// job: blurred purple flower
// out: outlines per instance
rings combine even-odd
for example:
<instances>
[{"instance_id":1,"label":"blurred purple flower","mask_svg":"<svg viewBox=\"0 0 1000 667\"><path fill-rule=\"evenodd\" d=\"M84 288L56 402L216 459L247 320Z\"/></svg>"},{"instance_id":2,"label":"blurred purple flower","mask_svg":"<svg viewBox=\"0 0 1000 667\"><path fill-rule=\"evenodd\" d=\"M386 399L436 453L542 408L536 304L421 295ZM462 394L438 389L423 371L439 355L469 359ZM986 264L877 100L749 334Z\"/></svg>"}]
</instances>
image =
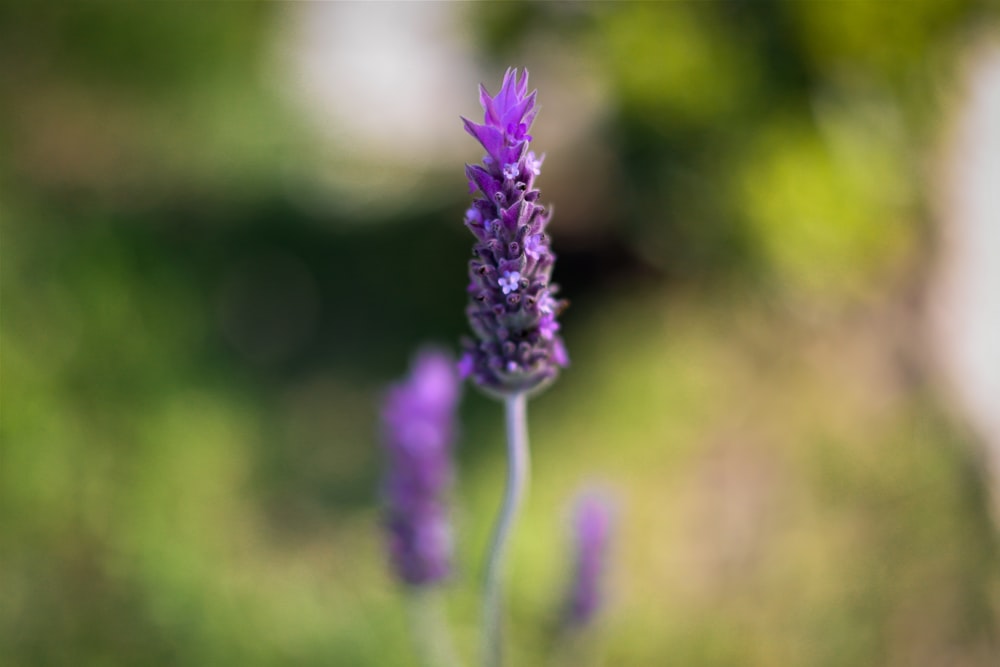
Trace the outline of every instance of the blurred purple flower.
<instances>
[{"instance_id":1,"label":"blurred purple flower","mask_svg":"<svg viewBox=\"0 0 1000 667\"><path fill-rule=\"evenodd\" d=\"M590 622L602 604L602 581L607 565L607 553L612 521L612 511L609 502L599 494L591 492L581 495L576 502L573 527L576 553L576 559L571 588L566 601L565 622L569 627L582 627Z\"/></svg>"},{"instance_id":2,"label":"blurred purple flower","mask_svg":"<svg viewBox=\"0 0 1000 667\"><path fill-rule=\"evenodd\" d=\"M517 69L508 69L498 94L492 96L480 85L480 101L484 111L483 125L463 118L466 131L478 140L487 152L481 165L467 165L466 171L471 187L481 193L466 214L465 224L476 238L469 269L470 283L467 316L477 340L463 339L462 375L471 377L484 391L501 397L539 389L555 378L560 367L568 365L568 357L555 318L567 303L552 297L559 289L549 281L555 260L545 230L552 212L538 203L540 192L533 188L535 177L540 174L542 161L528 147L530 126L536 114L535 91L527 94L528 76L526 69L519 79Z\"/></svg>"},{"instance_id":3,"label":"blurred purple flower","mask_svg":"<svg viewBox=\"0 0 1000 667\"><path fill-rule=\"evenodd\" d=\"M382 490L385 507L389 554L396 573L405 583L415 586L431 584L445 578L450 572L452 553L452 537L445 500L453 476L451 454L455 431L455 412L460 395L460 382L455 362L449 354L426 349L415 358L408 379L389 388L385 395L382 412L383 439L387 465Z\"/></svg>"}]
</instances>

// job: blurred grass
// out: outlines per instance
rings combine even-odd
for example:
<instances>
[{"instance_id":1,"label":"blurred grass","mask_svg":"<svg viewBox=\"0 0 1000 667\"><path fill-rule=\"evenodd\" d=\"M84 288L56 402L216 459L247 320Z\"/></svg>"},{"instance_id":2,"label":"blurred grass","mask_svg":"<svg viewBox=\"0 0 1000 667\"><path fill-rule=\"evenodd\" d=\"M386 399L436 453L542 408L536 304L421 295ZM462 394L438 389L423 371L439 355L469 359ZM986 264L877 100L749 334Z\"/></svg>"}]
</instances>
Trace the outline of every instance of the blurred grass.
<instances>
[{"instance_id":1,"label":"blurred grass","mask_svg":"<svg viewBox=\"0 0 1000 667\"><path fill-rule=\"evenodd\" d=\"M552 513L593 470L622 493L624 509L617 551L616 594L607 622L607 664L650 664L668 654L682 664L941 664L989 664L993 660L998 564L996 539L985 508L982 481L966 456L968 441L947 422L923 387L912 387L894 375L884 343L863 330L815 331L792 318L766 320L758 306L724 300L729 309L671 303L650 323L651 299L618 308L589 332L596 344L613 336L607 329L645 332L613 349L587 352L587 341L577 341L577 354L587 357L591 377L577 378L536 411L536 484L513 587L524 600L522 633L551 605L549 584L561 570L562 554L551 548ZM760 355L760 337L783 339L780 351ZM629 327L630 318L642 318L645 327Z\"/></svg>"},{"instance_id":2,"label":"blurred grass","mask_svg":"<svg viewBox=\"0 0 1000 667\"><path fill-rule=\"evenodd\" d=\"M515 550L512 609L523 662L536 665L546 643L539 619L552 619L564 570L558 511L581 481L597 475L621 495L623 520L615 547L614 593L604 628L606 664L647 664L667 653L688 664L905 664L915 634L927 643L926 656L950 650L961 664L989 664L998 563L995 540L965 438L942 416L926 386L900 376L881 329L862 318L811 323L756 299L697 293L680 297L642 289L578 317L568 335L576 362L556 388L531 404L536 464L531 504ZM408 647L398 602L384 576L373 511L272 504L279 499L254 485L254 459L272 456L253 444L299 408L195 381L185 350L193 340L145 311L149 303L130 280L86 282L87 269L73 282L75 304L101 313L72 343L57 320L62 302L58 288L44 298L36 289L30 309L4 294L4 412L4 442L5 570L7 650L25 664L61 664L72 656L119 661L205 662L378 664L403 661ZM499 490L501 463L496 407L478 400L463 445L490 452L466 460L461 482L463 564L457 610L473 608L475 571ZM347 452L375 419L372 408L345 385L346 396L325 403L328 446ZM76 245L83 258L97 257L106 279L115 255ZM69 351L60 355L39 332L56 330ZM195 328L198 312L181 306L174 318ZM5 285L15 264L4 257ZM100 368L113 358L114 376ZM151 366L146 355L168 355Z\"/></svg>"},{"instance_id":3,"label":"blurred grass","mask_svg":"<svg viewBox=\"0 0 1000 667\"><path fill-rule=\"evenodd\" d=\"M511 604L515 665L995 665L999 655L1000 558L971 437L947 411L914 330L911 294L920 287L929 242L919 162L947 104L928 93L969 26L991 15L984 3L920 1L901 11L889 3L739 3L495 4L463 8L486 61L525 63L555 79L555 52L589 57L608 95L607 114L593 130L609 156L597 171L623 177L596 235L559 223L557 277L574 303L563 323L574 364L550 391L530 403L535 479L512 561ZM0 14L0 307L0 440L0 660L4 665L265 664L404 665L413 661L402 600L386 573L378 529L376 409L379 387L402 370L410 350L425 339L452 340L464 329L462 275L469 244L459 224L465 183L435 181L433 165L409 177L425 185L390 217L347 206L309 207L289 184L320 162L324 150L266 80L267 50L285 10L271 4L53 5L41 10L4 2ZM464 406L457 505L460 565L449 603L463 649L475 649L479 565L503 482L499 407L471 392ZM550 645L566 575L565 503L587 479L611 488L620 506L608 609L591 635L574 648Z\"/></svg>"}]
</instances>

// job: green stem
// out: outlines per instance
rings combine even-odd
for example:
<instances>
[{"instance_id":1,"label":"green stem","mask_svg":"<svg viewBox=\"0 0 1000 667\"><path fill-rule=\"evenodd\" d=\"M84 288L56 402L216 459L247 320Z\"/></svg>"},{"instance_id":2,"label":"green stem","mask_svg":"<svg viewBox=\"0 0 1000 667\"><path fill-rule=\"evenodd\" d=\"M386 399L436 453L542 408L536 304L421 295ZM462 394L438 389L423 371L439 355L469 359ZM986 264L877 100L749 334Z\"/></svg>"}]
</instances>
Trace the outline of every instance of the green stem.
<instances>
[{"instance_id":1,"label":"green stem","mask_svg":"<svg viewBox=\"0 0 1000 667\"><path fill-rule=\"evenodd\" d=\"M527 489L530 475L530 465L527 433L526 394L520 393L505 399L506 430L507 436L507 477L503 504L495 527L487 564L484 595L483 640L483 667L502 667L502 601L501 588L504 576L503 567L512 529Z\"/></svg>"}]
</instances>

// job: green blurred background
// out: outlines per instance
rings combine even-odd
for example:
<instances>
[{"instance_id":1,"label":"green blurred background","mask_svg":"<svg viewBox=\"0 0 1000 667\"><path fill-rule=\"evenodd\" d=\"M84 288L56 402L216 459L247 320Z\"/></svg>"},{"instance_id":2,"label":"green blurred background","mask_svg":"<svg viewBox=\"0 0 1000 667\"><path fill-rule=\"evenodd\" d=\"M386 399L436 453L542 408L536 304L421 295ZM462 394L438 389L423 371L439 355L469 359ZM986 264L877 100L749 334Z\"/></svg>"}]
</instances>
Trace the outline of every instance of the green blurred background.
<instances>
[{"instance_id":1,"label":"green blurred background","mask_svg":"<svg viewBox=\"0 0 1000 667\"><path fill-rule=\"evenodd\" d=\"M919 309L937 247L927 165L960 98L956 81L967 45L998 25L996 5L985 1L525 4L28 3L0 3L0 344L2 351L0 498L0 665L415 665L402 597L385 566L378 523L377 399L383 386L404 372L413 349L429 340L452 346L462 333L469 236L460 221L469 200L462 164L481 157L457 116L477 114L476 83L496 89L506 66L528 66L541 103L533 146L548 154L539 187L555 209L556 277L572 304L562 322L573 365L530 409L535 479L510 563L511 664L751 666L1000 665L1000 562L981 450L932 363ZM504 473L500 408L466 391L455 502L460 564L447 602L462 651L475 654L478 576ZM610 490L619 507L605 613L577 646L553 645L549 636L566 584L568 501L588 482Z\"/></svg>"}]
</instances>

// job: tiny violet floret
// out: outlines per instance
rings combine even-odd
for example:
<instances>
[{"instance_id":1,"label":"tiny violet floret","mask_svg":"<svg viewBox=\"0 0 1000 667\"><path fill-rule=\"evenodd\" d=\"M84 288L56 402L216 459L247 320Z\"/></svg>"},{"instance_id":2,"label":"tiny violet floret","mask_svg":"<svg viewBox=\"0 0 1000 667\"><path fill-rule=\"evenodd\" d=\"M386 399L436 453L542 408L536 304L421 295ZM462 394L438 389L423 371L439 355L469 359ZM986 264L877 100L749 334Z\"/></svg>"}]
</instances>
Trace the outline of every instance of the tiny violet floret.
<instances>
[{"instance_id":1,"label":"tiny violet floret","mask_svg":"<svg viewBox=\"0 0 1000 667\"><path fill-rule=\"evenodd\" d=\"M460 380L452 357L440 351L424 350L415 359L409 376L403 381L390 387L384 397L381 415L386 466L382 487L389 555L394 571L402 582L414 588L440 582L451 572L452 538L446 502L453 475L451 453L455 430L455 412L460 396Z\"/></svg>"},{"instance_id":2,"label":"tiny violet floret","mask_svg":"<svg viewBox=\"0 0 1000 667\"><path fill-rule=\"evenodd\" d=\"M502 289L504 295L506 295L513 291L517 290L520 277L520 273L516 271L511 272L509 271L505 271L502 277L498 281L498 283Z\"/></svg>"},{"instance_id":3,"label":"tiny violet floret","mask_svg":"<svg viewBox=\"0 0 1000 667\"><path fill-rule=\"evenodd\" d=\"M559 288L550 282L555 259L546 230L552 211L540 203L540 191L534 187L543 159L527 148L532 139L529 130L537 112L535 91L528 93L528 72L508 68L499 91L493 96L480 85L480 102L484 112L482 125L463 118L465 128L487 151L480 165L465 166L470 185L479 193L466 215L466 225L476 238L469 266L469 304L466 311L475 338L463 339L462 377L469 377L486 392L501 398L541 389L557 376L559 369L569 364L556 319L567 303L554 297Z\"/></svg>"},{"instance_id":4,"label":"tiny violet floret","mask_svg":"<svg viewBox=\"0 0 1000 667\"><path fill-rule=\"evenodd\" d=\"M541 234L531 234L525 240L524 249L526 256L537 261L541 258L541 252L543 251L542 236Z\"/></svg>"}]
</instances>

